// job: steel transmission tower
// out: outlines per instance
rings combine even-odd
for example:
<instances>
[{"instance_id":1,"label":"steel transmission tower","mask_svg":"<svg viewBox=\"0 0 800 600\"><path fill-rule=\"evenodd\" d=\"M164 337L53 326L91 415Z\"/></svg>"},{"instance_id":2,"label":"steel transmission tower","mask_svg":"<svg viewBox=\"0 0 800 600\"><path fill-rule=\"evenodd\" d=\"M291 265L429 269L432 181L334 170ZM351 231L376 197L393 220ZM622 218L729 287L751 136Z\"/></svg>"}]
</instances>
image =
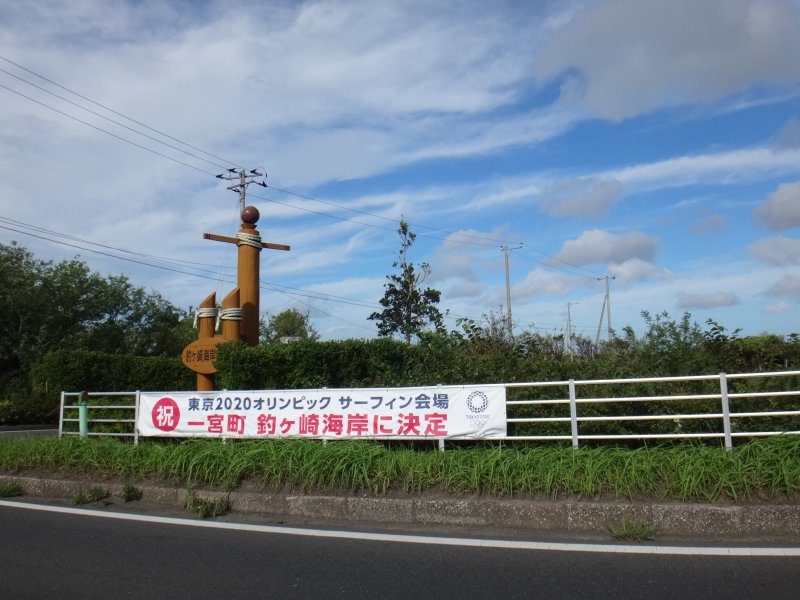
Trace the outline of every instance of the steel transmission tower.
<instances>
[{"instance_id":1,"label":"steel transmission tower","mask_svg":"<svg viewBox=\"0 0 800 600\"><path fill-rule=\"evenodd\" d=\"M601 306L600 320L598 326L595 343L595 347L599 347L600 332L602 328L603 319L605 310L607 319L607 341L610 341L612 333L611 323L610 290L609 280L615 279L615 276L610 276L606 275L605 277L597 278L597 282L603 279L605 280L605 293L602 308Z\"/></svg>"},{"instance_id":2,"label":"steel transmission tower","mask_svg":"<svg viewBox=\"0 0 800 600\"><path fill-rule=\"evenodd\" d=\"M505 275L506 289L507 311L507 324L509 339L513 341L513 327L511 303L510 276L509 265L509 252L515 250L522 248L523 246L520 242L519 246L511 249L507 246L501 246L501 250L504 252L505 258Z\"/></svg>"},{"instance_id":3,"label":"steel transmission tower","mask_svg":"<svg viewBox=\"0 0 800 600\"><path fill-rule=\"evenodd\" d=\"M567 304L567 323L564 343L565 347L565 351L569 356L572 361L573 356L572 345L572 329L571 310L571 306L580 303L577 301L569 301Z\"/></svg>"}]
</instances>

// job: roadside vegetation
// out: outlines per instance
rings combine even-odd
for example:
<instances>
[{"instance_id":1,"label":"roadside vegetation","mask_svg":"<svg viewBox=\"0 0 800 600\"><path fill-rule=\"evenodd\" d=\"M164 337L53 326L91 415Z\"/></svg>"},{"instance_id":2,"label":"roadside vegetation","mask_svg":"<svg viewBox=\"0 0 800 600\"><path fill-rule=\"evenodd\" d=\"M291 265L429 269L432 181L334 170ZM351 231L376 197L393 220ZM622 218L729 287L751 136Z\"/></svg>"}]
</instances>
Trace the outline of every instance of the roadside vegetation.
<instances>
[{"instance_id":1,"label":"roadside vegetation","mask_svg":"<svg viewBox=\"0 0 800 600\"><path fill-rule=\"evenodd\" d=\"M25 492L23 487L19 483L11 481L4 481L0 480L0 498L15 497L24 495Z\"/></svg>"},{"instance_id":2,"label":"roadside vegetation","mask_svg":"<svg viewBox=\"0 0 800 600\"><path fill-rule=\"evenodd\" d=\"M613 537L619 540L634 541L640 542L654 539L656 532L656 528L643 520L623 519L620 523L610 526L609 531Z\"/></svg>"},{"instance_id":3,"label":"roadside vegetation","mask_svg":"<svg viewBox=\"0 0 800 600\"><path fill-rule=\"evenodd\" d=\"M612 447L574 449L554 446L481 446L448 448L445 452L359 441L345 441L325 444L310 440L229 441L195 440L176 443L145 442L138 445L108 439L46 438L0 440L0 472L9 475L32 471L114 478L130 481L156 479L180 485L217 487L232 491L245 481L268 489L288 489L296 492L389 494L439 491L454 494L477 494L552 498L575 497L588 498L608 497L717 502L725 501L794 500L800 497L800 435L754 440L728 451L717 446L681 445L631 449Z\"/></svg>"},{"instance_id":4,"label":"roadside vegetation","mask_svg":"<svg viewBox=\"0 0 800 600\"><path fill-rule=\"evenodd\" d=\"M105 505L110 504L110 493L108 490L98 486L96 486L91 488L88 492L77 492L72 498L72 503L78 505L82 505L94 503L101 503Z\"/></svg>"},{"instance_id":5,"label":"roadside vegetation","mask_svg":"<svg viewBox=\"0 0 800 600\"><path fill-rule=\"evenodd\" d=\"M320 341L308 315L289 309L262 322L262 345L253 348L232 342L221 346L216 363L218 388L231 390L425 386L536 381L555 381L800 370L800 334L744 336L710 319L700 326L686 313L676 319L665 313L642 313L643 334L627 325L604 341L578 336L565 340L562 334L510 326L501 310L475 319L459 319L448 332L437 307L439 291L421 288L429 266L413 264L407 254L415 238L405 225L399 230L401 246L381 299L382 312L374 314L378 339ZM125 276L107 277L92 272L79 258L55 263L39 260L15 243L0 248L0 427L57 423L60 391L191 390L195 384L195 375L180 362L180 351L195 338L190 311L176 308L159 295L134 286ZM584 424L583 434L622 433L703 433L718 430L718 419ZM603 388L612 396L668 394L675 395L719 393L713 381ZM796 395L736 400L736 410L796 411ZM799 430L800 420L792 416L737 421L738 433L756 429ZM569 435L569 423L512 423L510 435ZM512 406L510 417L554 417L559 407ZM729 394L769 391L759 378L729 381ZM585 406L583 416L624 415L633 408L628 405ZM657 412L718 412L718 405L653 405ZM546 399L547 389L509 390L509 399ZM781 377L781 391L800 389L800 377ZM114 404L118 400L95 397L89 403Z\"/></svg>"}]
</instances>

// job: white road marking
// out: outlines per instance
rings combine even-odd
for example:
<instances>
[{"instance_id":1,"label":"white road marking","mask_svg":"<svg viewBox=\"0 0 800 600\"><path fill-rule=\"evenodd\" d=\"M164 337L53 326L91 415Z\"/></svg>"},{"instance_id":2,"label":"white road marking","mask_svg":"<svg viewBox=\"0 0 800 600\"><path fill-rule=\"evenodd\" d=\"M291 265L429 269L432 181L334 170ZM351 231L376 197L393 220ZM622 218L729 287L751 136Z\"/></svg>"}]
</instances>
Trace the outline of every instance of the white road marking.
<instances>
[{"instance_id":1,"label":"white road marking","mask_svg":"<svg viewBox=\"0 0 800 600\"><path fill-rule=\"evenodd\" d=\"M343 531L234 523L110 512L89 509L44 505L0 500L0 506L12 508L140 522L204 528L298 536L403 543L523 550L633 554L749 557L800 557L800 547L723 547L596 544L461 538Z\"/></svg>"}]
</instances>

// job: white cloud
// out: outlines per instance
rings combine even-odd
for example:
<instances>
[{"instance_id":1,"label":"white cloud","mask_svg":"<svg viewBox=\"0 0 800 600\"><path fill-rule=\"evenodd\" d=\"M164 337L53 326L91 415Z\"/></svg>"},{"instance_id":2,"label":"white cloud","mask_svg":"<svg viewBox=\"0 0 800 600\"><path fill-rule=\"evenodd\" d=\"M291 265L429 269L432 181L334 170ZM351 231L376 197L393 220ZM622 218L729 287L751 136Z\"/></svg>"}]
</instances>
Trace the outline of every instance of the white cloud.
<instances>
[{"instance_id":1,"label":"white cloud","mask_svg":"<svg viewBox=\"0 0 800 600\"><path fill-rule=\"evenodd\" d=\"M632 258L619 263L613 263L609 265L608 270L609 274L615 277L622 286L634 281L644 281L656 278L665 278L669 276L669 271L657 267L650 262L642 260L638 258Z\"/></svg>"},{"instance_id":2,"label":"white cloud","mask_svg":"<svg viewBox=\"0 0 800 600\"><path fill-rule=\"evenodd\" d=\"M677 307L682 309L705 308L723 307L734 306L740 303L736 294L729 292L714 292L705 294L697 294L679 293L678 298Z\"/></svg>"},{"instance_id":3,"label":"white cloud","mask_svg":"<svg viewBox=\"0 0 800 600\"><path fill-rule=\"evenodd\" d=\"M537 75L544 80L568 72L562 94L593 115L618 120L661 107L691 102L710 102L746 89L755 84L789 85L800 81L800 64L795 58L800 55L800 7L790 0L672 0L668 2L643 2L639 0L608 0L590 4L556 31L538 61Z\"/></svg>"},{"instance_id":4,"label":"white cloud","mask_svg":"<svg viewBox=\"0 0 800 600\"><path fill-rule=\"evenodd\" d=\"M561 135L573 127L580 117L572 111L560 106L549 106L541 109L535 109L526 113L514 114L495 119L488 114L477 120L472 113L467 117L438 115L430 119L422 119L407 123L405 130L406 134L411 133L427 141L424 145L417 144L414 148L400 153L403 162L414 162L427 159L476 155L483 154L510 146L538 143Z\"/></svg>"},{"instance_id":5,"label":"white cloud","mask_svg":"<svg viewBox=\"0 0 800 600\"><path fill-rule=\"evenodd\" d=\"M474 229L468 229L449 233L443 244L437 247L430 261L431 267L431 273L430 282L440 282L455 278L470 282L477 282L479 278L478 270L495 270L500 263L501 252L496 251L496 259L486 259L482 244L486 243L491 244L491 240L496 240L502 236L503 232L499 229L495 229L487 233ZM497 241L498 251L501 243Z\"/></svg>"},{"instance_id":6,"label":"white cloud","mask_svg":"<svg viewBox=\"0 0 800 600\"><path fill-rule=\"evenodd\" d=\"M779 185L776 191L770 194L754 211L754 218L764 223L770 230L779 231L800 227L800 181Z\"/></svg>"},{"instance_id":7,"label":"white cloud","mask_svg":"<svg viewBox=\"0 0 800 600\"><path fill-rule=\"evenodd\" d=\"M720 231L724 229L727 225L727 219L725 215L721 214L715 214L692 226L689 231L692 233L700 233Z\"/></svg>"},{"instance_id":8,"label":"white cloud","mask_svg":"<svg viewBox=\"0 0 800 600\"><path fill-rule=\"evenodd\" d=\"M784 314L791 311L792 309L791 305L783 301L779 301L763 308L763 312L769 314Z\"/></svg>"},{"instance_id":9,"label":"white cloud","mask_svg":"<svg viewBox=\"0 0 800 600\"><path fill-rule=\"evenodd\" d=\"M622 199L622 186L619 181L612 178L605 179L594 177L589 177L554 185L551 189L546 191L541 205L544 212L552 216L571 216L585 218L594 218L606 216L612 207Z\"/></svg>"},{"instance_id":10,"label":"white cloud","mask_svg":"<svg viewBox=\"0 0 800 600\"><path fill-rule=\"evenodd\" d=\"M618 236L599 229L584 231L576 240L567 240L555 258L571 264L582 265L596 264L605 262L622 263L630 259L638 259L648 262L652 262L656 255L659 244L658 239L639 232L632 232L624 236Z\"/></svg>"},{"instance_id":11,"label":"white cloud","mask_svg":"<svg viewBox=\"0 0 800 600\"><path fill-rule=\"evenodd\" d=\"M771 238L763 239L749 246L747 250L750 255L768 264L781 265L800 264L800 240L784 237L773 237Z\"/></svg>"},{"instance_id":12,"label":"white cloud","mask_svg":"<svg viewBox=\"0 0 800 600\"><path fill-rule=\"evenodd\" d=\"M466 282L457 284L448 289L445 294L447 300L452 300L460 298L476 298L481 296L484 291L484 286L479 282Z\"/></svg>"},{"instance_id":13,"label":"white cloud","mask_svg":"<svg viewBox=\"0 0 800 600\"><path fill-rule=\"evenodd\" d=\"M800 275L788 274L783 276L768 289L762 293L767 296L789 298L800 302Z\"/></svg>"},{"instance_id":14,"label":"white cloud","mask_svg":"<svg viewBox=\"0 0 800 600\"><path fill-rule=\"evenodd\" d=\"M511 287L512 298L524 300L534 296L549 295L565 296L573 290L586 285L586 279L572 276L556 271L551 271L537 268L532 271L519 283Z\"/></svg>"},{"instance_id":15,"label":"white cloud","mask_svg":"<svg viewBox=\"0 0 800 600\"><path fill-rule=\"evenodd\" d=\"M443 6L426 2L354 1L273 2L263 8L248 2L207 2L188 10L149 0L137 3L80 1L68 3L17 2L5 12L0 34L8 55L24 55L26 65L51 76L121 112L228 156L269 157L270 170L285 185L361 177L426 158L475 154L552 137L571 127L575 118L566 110L543 107L498 117L492 112L517 102L530 86L531 50L549 6L531 7L522 21L512 8L476 3ZM41 114L41 109L29 104L25 111ZM35 30L22 25L35 19Z\"/></svg>"},{"instance_id":16,"label":"white cloud","mask_svg":"<svg viewBox=\"0 0 800 600\"><path fill-rule=\"evenodd\" d=\"M800 150L795 149L779 151L764 146L723 152L680 156L659 161L635 165L609 171L600 175L614 178L622 182L626 187L633 186L644 189L679 187L699 183L707 184L712 183L728 184L762 179L765 175L777 175L796 172L800 156Z\"/></svg>"},{"instance_id":17,"label":"white cloud","mask_svg":"<svg viewBox=\"0 0 800 600\"><path fill-rule=\"evenodd\" d=\"M792 117L781 129L771 141L774 147L781 149L793 149L800 148L800 120L796 117Z\"/></svg>"}]
</instances>

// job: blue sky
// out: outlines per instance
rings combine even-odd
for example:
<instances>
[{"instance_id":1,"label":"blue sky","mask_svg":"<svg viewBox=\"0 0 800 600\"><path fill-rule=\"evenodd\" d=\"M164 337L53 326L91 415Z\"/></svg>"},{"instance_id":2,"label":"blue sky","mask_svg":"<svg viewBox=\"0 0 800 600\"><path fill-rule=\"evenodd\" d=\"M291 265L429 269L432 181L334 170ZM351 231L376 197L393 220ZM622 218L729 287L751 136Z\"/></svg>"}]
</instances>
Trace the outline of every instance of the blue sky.
<instances>
[{"instance_id":1,"label":"blue sky","mask_svg":"<svg viewBox=\"0 0 800 600\"><path fill-rule=\"evenodd\" d=\"M251 186L249 201L261 210L260 229L265 240L292 245L292 252L262 252L262 312L273 314L290 307L307 312L324 339L374 337L377 329L367 316L376 309L398 248L397 221L404 217L418 236L409 258L432 266L426 285L440 290L450 329L460 316L480 320L506 307L503 246L519 247L510 253L511 301L516 331L564 332L569 301L575 331L594 338L603 304L604 277L610 276L612 327L642 329L641 310L680 317L687 310L701 325L709 318L746 334L800 332L800 3L796 0L723 0L524 2L309 1L305 2L182 2L77 0L73 2L8 1L0 25L0 243L16 240L42 258L58 260L78 255L100 273L121 274L183 307L195 306L212 291L221 299L230 288L236 259L228 245L202 240L204 231L232 236L238 228L237 197L215 175L227 167L265 168L269 189Z\"/></svg>"}]
</instances>

